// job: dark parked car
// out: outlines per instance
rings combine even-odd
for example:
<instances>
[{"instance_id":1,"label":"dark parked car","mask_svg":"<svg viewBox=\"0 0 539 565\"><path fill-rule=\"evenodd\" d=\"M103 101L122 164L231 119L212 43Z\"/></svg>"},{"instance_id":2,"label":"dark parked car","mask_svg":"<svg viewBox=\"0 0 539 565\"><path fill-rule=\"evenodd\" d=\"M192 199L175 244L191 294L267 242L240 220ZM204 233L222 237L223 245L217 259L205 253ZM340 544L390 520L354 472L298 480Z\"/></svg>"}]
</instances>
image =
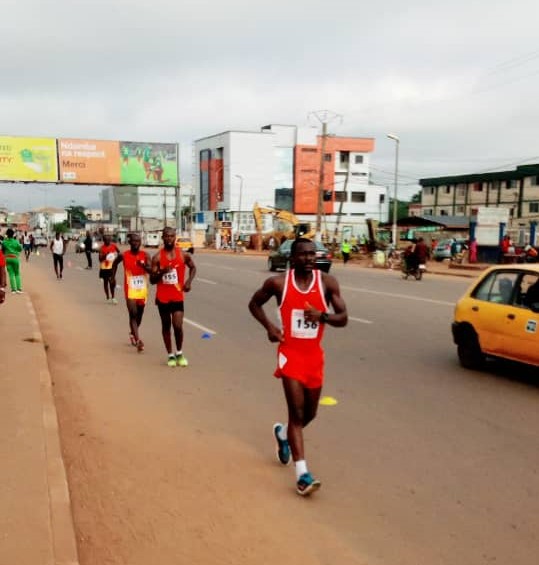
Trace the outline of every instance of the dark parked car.
<instances>
[{"instance_id":1,"label":"dark parked car","mask_svg":"<svg viewBox=\"0 0 539 565\"><path fill-rule=\"evenodd\" d=\"M286 269L289 264L290 255L291 251L291 247L293 240L285 240L277 250L271 252L268 258L268 269L271 271L275 271L278 269ZM331 254L325 246L318 242L314 242L316 249L316 268L321 270L327 273L330 270L332 262Z\"/></svg>"}]
</instances>

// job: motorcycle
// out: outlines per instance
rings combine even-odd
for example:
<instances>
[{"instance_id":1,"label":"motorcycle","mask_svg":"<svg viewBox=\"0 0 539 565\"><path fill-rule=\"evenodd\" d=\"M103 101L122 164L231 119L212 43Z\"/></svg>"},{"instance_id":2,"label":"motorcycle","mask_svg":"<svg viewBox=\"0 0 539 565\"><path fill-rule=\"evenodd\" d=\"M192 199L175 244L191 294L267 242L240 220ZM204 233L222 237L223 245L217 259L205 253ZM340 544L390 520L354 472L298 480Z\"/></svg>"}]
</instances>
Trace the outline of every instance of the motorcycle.
<instances>
[{"instance_id":1,"label":"motorcycle","mask_svg":"<svg viewBox=\"0 0 539 565\"><path fill-rule=\"evenodd\" d=\"M422 279L423 274L426 270L426 265L422 263L417 264L407 261L407 258L403 258L401 262L401 266L402 276L405 281L410 276L414 277L418 281Z\"/></svg>"}]
</instances>

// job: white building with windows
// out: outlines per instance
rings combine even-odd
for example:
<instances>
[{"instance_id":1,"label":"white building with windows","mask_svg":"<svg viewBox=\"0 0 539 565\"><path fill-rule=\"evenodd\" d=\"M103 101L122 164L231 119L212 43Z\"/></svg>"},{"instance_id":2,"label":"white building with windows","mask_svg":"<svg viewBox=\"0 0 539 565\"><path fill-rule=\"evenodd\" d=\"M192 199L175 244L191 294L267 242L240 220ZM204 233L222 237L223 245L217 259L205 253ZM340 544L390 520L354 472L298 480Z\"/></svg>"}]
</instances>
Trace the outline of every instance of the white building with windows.
<instances>
[{"instance_id":1,"label":"white building with windows","mask_svg":"<svg viewBox=\"0 0 539 565\"><path fill-rule=\"evenodd\" d=\"M255 204L290 211L301 220L315 223L318 215L319 195L323 192L322 213L322 231L332 235L338 227L339 237L364 234L366 230L366 218L385 221L388 215L387 187L370 183L370 156L374 148L374 140L370 138L320 136L317 128L273 124L262 127L260 131L228 131L196 140L195 145L194 189L196 208L209 228L218 219L231 220L235 233L254 233L252 210ZM322 162L324 171L323 191L320 190Z\"/></svg>"}]
</instances>

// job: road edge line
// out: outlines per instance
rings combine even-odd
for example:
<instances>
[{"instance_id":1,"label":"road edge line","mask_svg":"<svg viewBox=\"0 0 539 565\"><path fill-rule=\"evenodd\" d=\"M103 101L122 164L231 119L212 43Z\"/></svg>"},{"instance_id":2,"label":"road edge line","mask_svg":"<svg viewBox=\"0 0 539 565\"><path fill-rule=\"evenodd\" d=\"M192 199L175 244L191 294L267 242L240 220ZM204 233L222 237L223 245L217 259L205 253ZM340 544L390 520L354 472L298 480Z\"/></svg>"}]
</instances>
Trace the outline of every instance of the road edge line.
<instances>
[{"instance_id":1,"label":"road edge line","mask_svg":"<svg viewBox=\"0 0 539 565\"><path fill-rule=\"evenodd\" d=\"M52 390L52 380L49 369L45 345L36 313L31 297L27 293L27 305L33 327L33 337L43 345L42 352L42 366L39 371L42 408L42 418L44 433L47 483L49 500L49 513L52 536L53 552L55 565L79 565L77 545L69 490L65 466L62 454L57 413Z\"/></svg>"}]
</instances>

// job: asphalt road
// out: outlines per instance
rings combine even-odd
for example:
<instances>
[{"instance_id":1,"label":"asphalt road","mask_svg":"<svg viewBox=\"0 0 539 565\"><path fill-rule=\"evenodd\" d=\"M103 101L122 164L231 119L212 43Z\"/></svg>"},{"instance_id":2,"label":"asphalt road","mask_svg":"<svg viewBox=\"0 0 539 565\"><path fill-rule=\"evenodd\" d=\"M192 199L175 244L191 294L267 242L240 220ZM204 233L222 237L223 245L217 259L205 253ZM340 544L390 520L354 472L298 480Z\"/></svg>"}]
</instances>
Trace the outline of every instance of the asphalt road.
<instances>
[{"instance_id":1,"label":"asphalt road","mask_svg":"<svg viewBox=\"0 0 539 565\"><path fill-rule=\"evenodd\" d=\"M104 305L96 273L82 270L83 257L68 254L65 281L55 281L49 255L34 258L24 271L47 337L62 347L62 320L71 316L70 328L89 327L82 341L103 339L111 348L104 352L112 374L125 375L113 367L118 359L127 374L129 365L137 366L137 386L143 386L146 394L130 398L132 388L124 390L124 404L150 410L149 404L182 414L184 426L204 430L210 443L218 433L221 447L215 457L230 459L239 447L243 463L237 473L246 474L245 496L273 516L273 502L282 510L291 545L302 550L314 546L320 563L342 563L343 549L359 563L391 565L509 563L513 565L535 565L539 551L537 520L539 513L539 380L535 371L512 365L493 364L483 373L460 369L450 332L453 305L471 280L427 275L422 281L403 281L397 272L338 265L331 271L339 280L351 320L345 329L328 328L325 339L327 366L324 394L338 399L336 407L321 406L318 419L306 431L307 463L324 486L307 502L294 495L292 469L279 469L272 461L271 425L286 416L280 384L271 376L275 365L274 347L248 312L246 302L268 275L264 257L196 252L198 276L186 303L185 352L191 366L171 379L161 340L157 311L149 304L141 331L147 349L140 357L127 346L127 320L122 298L118 307ZM58 373L60 419L68 426L69 385L59 377L66 367L53 355L50 371ZM64 433L72 491L80 487L70 432ZM271 497L261 502L249 479L251 465L264 474L264 489ZM92 404L92 381L80 381L80 403ZM101 417L118 406L101 401L99 407L81 406L81 412L99 410ZM75 507L75 519L81 539L89 521ZM66 346L61 355L77 360L77 352ZM71 366L73 381L79 377L80 366ZM244 556L229 562L255 563ZM228 453L224 446L229 438L235 445ZM145 427L158 426L157 421L145 420ZM330 537L316 537L322 528ZM75 492L74 505L82 503Z\"/></svg>"}]
</instances>

